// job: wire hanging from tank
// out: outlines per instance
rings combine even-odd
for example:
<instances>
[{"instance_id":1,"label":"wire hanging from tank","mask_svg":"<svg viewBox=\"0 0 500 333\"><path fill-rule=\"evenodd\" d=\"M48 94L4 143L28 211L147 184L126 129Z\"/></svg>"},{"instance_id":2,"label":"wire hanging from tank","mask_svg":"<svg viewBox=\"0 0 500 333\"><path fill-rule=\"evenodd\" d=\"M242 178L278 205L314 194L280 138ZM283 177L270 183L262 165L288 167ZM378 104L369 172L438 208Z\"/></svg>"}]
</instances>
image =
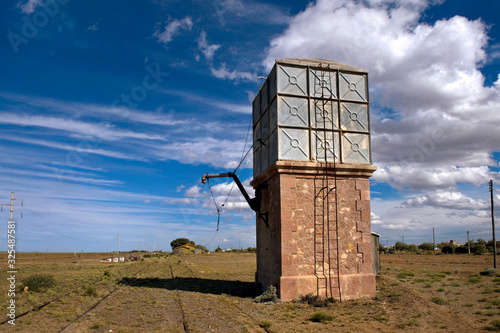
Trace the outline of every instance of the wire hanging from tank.
<instances>
[{"instance_id":1,"label":"wire hanging from tank","mask_svg":"<svg viewBox=\"0 0 500 333\"><path fill-rule=\"evenodd\" d=\"M209 245L215 238L219 230L221 213L221 209L226 205L234 187L235 183L233 180L230 190L223 203L220 207L218 206L214 195L210 183L209 179L207 179L208 187L209 185L209 190L217 212L217 226L216 231L213 237L205 246L205 247ZM253 147L253 143L245 154L246 146L248 142L249 135L252 123L252 116L250 119L245 140L244 146L242 152L242 156L236 168L234 169L233 173L236 174L238 170L252 149Z\"/></svg>"}]
</instances>

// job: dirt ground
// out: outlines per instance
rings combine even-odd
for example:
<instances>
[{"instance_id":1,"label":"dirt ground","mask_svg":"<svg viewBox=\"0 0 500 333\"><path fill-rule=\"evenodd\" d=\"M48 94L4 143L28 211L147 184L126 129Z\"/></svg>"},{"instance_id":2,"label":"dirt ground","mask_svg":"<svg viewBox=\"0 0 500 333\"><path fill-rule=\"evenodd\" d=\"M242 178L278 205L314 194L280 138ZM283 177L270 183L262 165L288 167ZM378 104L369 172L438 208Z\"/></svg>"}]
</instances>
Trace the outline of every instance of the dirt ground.
<instances>
[{"instance_id":1,"label":"dirt ground","mask_svg":"<svg viewBox=\"0 0 500 333\"><path fill-rule=\"evenodd\" d=\"M381 255L382 275L377 284L377 297L373 300L346 301L322 307L296 302L255 303L254 298L261 293L253 282L256 267L255 254L241 253L214 253L207 255L166 256L147 258L143 261L111 264L98 262L102 255L28 255L18 260L18 288L22 287L21 279L35 273L53 274L58 284L41 293L19 291L16 297L17 314L16 325L1 324L0 331L33 332L320 332L328 331L343 332L450 332L491 331L498 328L500 321L500 277L495 274L484 276L479 274L492 265L492 256L446 255ZM2 321L6 319L7 293L6 273L3 269L1 283ZM321 322L312 321L313 316L325 319Z\"/></svg>"}]
</instances>

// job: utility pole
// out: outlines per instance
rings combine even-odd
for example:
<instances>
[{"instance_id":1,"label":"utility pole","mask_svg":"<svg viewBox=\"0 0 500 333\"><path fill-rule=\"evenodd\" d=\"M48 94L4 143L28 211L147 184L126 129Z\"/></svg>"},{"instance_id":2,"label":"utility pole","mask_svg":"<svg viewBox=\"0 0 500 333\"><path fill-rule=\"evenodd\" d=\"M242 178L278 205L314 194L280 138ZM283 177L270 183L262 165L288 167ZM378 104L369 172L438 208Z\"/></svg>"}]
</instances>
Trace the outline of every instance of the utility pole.
<instances>
[{"instance_id":1,"label":"utility pole","mask_svg":"<svg viewBox=\"0 0 500 333\"><path fill-rule=\"evenodd\" d=\"M11 192L11 199L10 204L3 204L0 206L0 210L3 211L3 206L10 206L10 218L8 222L8 241L7 239L8 247L8 259L13 259L8 261L8 269L7 273L12 274L11 277L14 276L14 280L15 278L16 269L15 262L15 257L16 251L15 247L16 245L15 238L14 233L15 235L15 222L13 219L13 212L17 212L14 208L14 201L20 199L14 198L14 192ZM23 206L23 201L21 201L21 205ZM11 303L13 300L11 298ZM22 218L22 212L21 215ZM14 296L15 298L15 293Z\"/></svg>"},{"instance_id":2,"label":"utility pole","mask_svg":"<svg viewBox=\"0 0 500 333\"><path fill-rule=\"evenodd\" d=\"M469 235L469 231L467 231L467 238L468 250L468 254L470 254L470 244Z\"/></svg>"},{"instance_id":3,"label":"utility pole","mask_svg":"<svg viewBox=\"0 0 500 333\"><path fill-rule=\"evenodd\" d=\"M490 180L489 185L490 191L491 205L491 209L492 229L493 242L494 262L494 268L497 269L497 252L496 245L495 232L494 213L494 204L493 185L493 180Z\"/></svg>"},{"instance_id":4,"label":"utility pole","mask_svg":"<svg viewBox=\"0 0 500 333\"><path fill-rule=\"evenodd\" d=\"M13 218L13 213L16 212L21 212L17 210L14 210L14 201L17 200L21 200L21 205L23 208L23 201L20 199L14 198L14 193L16 192L11 192L11 200L10 204L2 204L2 209L1 209L3 212L3 206L10 206L10 218L9 223L14 223Z\"/></svg>"},{"instance_id":5,"label":"utility pole","mask_svg":"<svg viewBox=\"0 0 500 333\"><path fill-rule=\"evenodd\" d=\"M118 232L117 237L117 254L119 254L119 243L120 235Z\"/></svg>"},{"instance_id":6,"label":"utility pole","mask_svg":"<svg viewBox=\"0 0 500 333\"><path fill-rule=\"evenodd\" d=\"M435 231L433 226L433 253L436 254L435 249L436 248L435 243Z\"/></svg>"}]
</instances>

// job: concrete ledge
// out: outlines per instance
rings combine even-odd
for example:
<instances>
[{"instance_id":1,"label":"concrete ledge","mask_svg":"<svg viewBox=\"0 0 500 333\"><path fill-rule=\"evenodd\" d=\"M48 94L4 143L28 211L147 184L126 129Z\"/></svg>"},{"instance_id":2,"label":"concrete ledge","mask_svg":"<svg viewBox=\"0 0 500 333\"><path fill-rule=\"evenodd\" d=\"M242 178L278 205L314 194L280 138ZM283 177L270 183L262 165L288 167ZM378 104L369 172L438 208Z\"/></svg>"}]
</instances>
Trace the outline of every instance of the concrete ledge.
<instances>
[{"instance_id":1,"label":"concrete ledge","mask_svg":"<svg viewBox=\"0 0 500 333\"><path fill-rule=\"evenodd\" d=\"M288 174L308 176L323 176L326 174L331 177L352 177L367 178L371 177L376 169L376 167L371 165L356 164L328 163L327 164L318 162L306 161L277 161L272 164L252 181L250 184L255 188L262 183L263 183L278 174Z\"/></svg>"},{"instance_id":2,"label":"concrete ledge","mask_svg":"<svg viewBox=\"0 0 500 333\"><path fill-rule=\"evenodd\" d=\"M376 295L376 282L374 274L343 274L340 276L341 292L342 300L346 300L364 298L374 298ZM280 277L279 294L279 298L283 301L291 301L307 294L317 294L317 277L314 275L309 275L307 276L284 276ZM339 278L335 275L331 276L333 286L332 291L333 295L327 295L330 297L332 296L337 299L339 298L338 286L337 282Z\"/></svg>"},{"instance_id":3,"label":"concrete ledge","mask_svg":"<svg viewBox=\"0 0 500 333\"><path fill-rule=\"evenodd\" d=\"M282 276L280 279L279 298L284 301L291 301L295 299L308 294L317 294L317 277L313 275L307 276Z\"/></svg>"},{"instance_id":4,"label":"concrete ledge","mask_svg":"<svg viewBox=\"0 0 500 333\"><path fill-rule=\"evenodd\" d=\"M350 274L348 275L341 275L340 278L342 297L343 300L355 299L364 298L374 298L376 295L376 283L374 274Z\"/></svg>"}]
</instances>

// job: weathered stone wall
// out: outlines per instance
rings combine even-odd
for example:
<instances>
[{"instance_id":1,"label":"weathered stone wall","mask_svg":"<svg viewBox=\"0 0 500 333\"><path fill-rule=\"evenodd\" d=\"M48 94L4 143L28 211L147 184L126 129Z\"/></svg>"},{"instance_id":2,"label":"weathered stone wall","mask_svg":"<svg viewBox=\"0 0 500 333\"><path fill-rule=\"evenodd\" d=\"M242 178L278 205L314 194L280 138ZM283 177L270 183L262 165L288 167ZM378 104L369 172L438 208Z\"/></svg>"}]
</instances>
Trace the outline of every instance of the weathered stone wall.
<instances>
[{"instance_id":1,"label":"weathered stone wall","mask_svg":"<svg viewBox=\"0 0 500 333\"><path fill-rule=\"evenodd\" d=\"M269 226L257 216L257 270L256 279L266 288L270 285L277 285L281 299L290 300L309 293L330 297L340 297L344 299L375 296L375 278L372 269L369 177L376 168L365 165L338 165L334 168L324 168L319 163L307 162L278 161L253 181L252 185L256 187L263 184L261 213L267 214Z\"/></svg>"}]
</instances>

